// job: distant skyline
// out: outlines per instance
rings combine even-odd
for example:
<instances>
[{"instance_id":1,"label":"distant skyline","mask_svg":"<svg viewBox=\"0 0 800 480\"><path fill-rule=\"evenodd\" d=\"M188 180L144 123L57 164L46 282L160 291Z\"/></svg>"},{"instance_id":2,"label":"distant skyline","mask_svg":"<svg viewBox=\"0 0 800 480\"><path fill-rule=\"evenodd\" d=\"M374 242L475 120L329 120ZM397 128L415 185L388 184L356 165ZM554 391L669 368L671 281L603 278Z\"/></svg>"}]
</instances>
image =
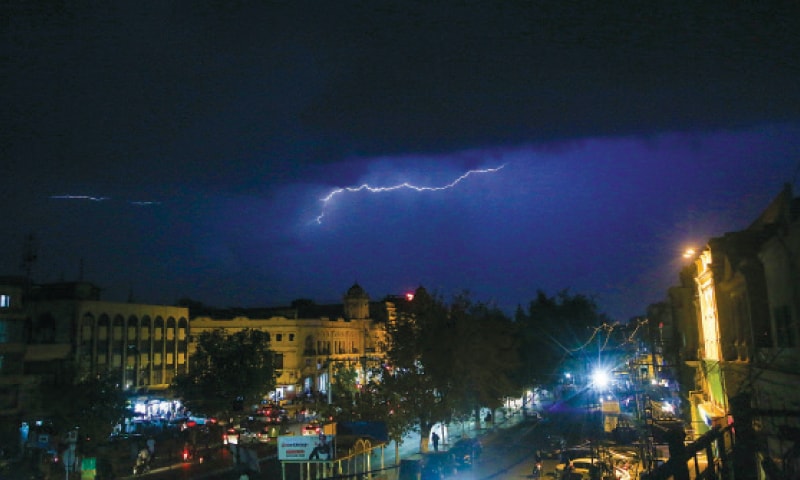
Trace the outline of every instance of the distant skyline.
<instances>
[{"instance_id":1,"label":"distant skyline","mask_svg":"<svg viewBox=\"0 0 800 480\"><path fill-rule=\"evenodd\" d=\"M728 5L723 11L710 5L649 5L641 10L613 5L487 2L464 4L413 2L374 5L361 2L266 4L164 2L154 5L116 3L90 6L8 5L0 78L8 107L3 110L1 190L5 237L0 263L3 275L19 274L26 235L36 236L38 258L31 270L36 282L85 279L103 288L105 300L172 304L184 296L218 307L287 305L297 297L336 303L355 281L375 299L423 286L448 298L465 290L510 312L534 299L539 288L552 295L563 289L593 297L601 310L619 322L640 314L676 283L685 247L702 247L709 238L747 227L788 182L796 188L800 164L799 5Z\"/></svg>"}]
</instances>

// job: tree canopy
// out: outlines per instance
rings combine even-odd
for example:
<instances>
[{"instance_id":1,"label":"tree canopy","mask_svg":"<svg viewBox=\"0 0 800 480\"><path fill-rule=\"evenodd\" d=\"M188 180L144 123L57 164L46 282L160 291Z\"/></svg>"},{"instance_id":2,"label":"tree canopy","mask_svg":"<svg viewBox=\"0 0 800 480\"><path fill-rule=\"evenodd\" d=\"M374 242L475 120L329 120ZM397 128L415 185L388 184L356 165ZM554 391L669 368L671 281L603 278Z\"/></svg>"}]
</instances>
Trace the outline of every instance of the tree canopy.
<instances>
[{"instance_id":1,"label":"tree canopy","mask_svg":"<svg viewBox=\"0 0 800 480\"><path fill-rule=\"evenodd\" d=\"M545 385L555 383L560 376L564 364L571 359L584 355L584 351L600 326L609 322L607 316L599 311L597 306L591 298L580 294L570 294L566 289L553 296L549 296L539 289L536 299L531 301L527 310L518 309L515 316L515 322L519 330L521 367L518 377L525 385Z\"/></svg>"},{"instance_id":2,"label":"tree canopy","mask_svg":"<svg viewBox=\"0 0 800 480\"><path fill-rule=\"evenodd\" d=\"M107 373L94 375L78 380L70 372L56 384L44 386L43 398L58 399L51 403L52 417L56 431L65 433L76 428L82 441L80 445L82 450L92 452L100 441L106 440L116 424L120 422L127 413L125 392L117 386L114 375Z\"/></svg>"},{"instance_id":3,"label":"tree canopy","mask_svg":"<svg viewBox=\"0 0 800 480\"><path fill-rule=\"evenodd\" d=\"M512 323L499 309L480 303L473 302L467 293L456 296L451 305L422 289L418 289L406 312L401 312L396 322L388 326L391 342L387 360L388 366L383 376L381 391L399 418L420 429L422 449L426 449L428 434L432 426L439 422L446 422L455 417L478 412L481 407L495 408L501 404L503 397L519 391L511 380L510 372L517 366Z\"/></svg>"},{"instance_id":4,"label":"tree canopy","mask_svg":"<svg viewBox=\"0 0 800 480\"><path fill-rule=\"evenodd\" d=\"M218 415L259 403L267 393L275 388L275 375L274 354L269 348L268 334L259 330L251 329L241 330L229 335L221 329L201 333L197 341L197 348L189 360L190 366L188 373L176 376L174 383L175 390L190 408L204 413Z\"/></svg>"}]
</instances>

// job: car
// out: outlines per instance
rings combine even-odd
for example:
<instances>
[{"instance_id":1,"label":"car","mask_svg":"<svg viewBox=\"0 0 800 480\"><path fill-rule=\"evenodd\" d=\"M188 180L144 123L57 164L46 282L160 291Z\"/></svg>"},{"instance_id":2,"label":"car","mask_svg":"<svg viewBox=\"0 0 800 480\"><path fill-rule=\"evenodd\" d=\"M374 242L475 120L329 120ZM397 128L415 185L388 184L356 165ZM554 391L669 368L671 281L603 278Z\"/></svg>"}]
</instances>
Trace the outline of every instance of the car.
<instances>
[{"instance_id":1,"label":"car","mask_svg":"<svg viewBox=\"0 0 800 480\"><path fill-rule=\"evenodd\" d=\"M580 457L571 460L569 463L561 463L555 467L555 478L561 480L561 479L578 480L600 480L602 473L602 463L598 458ZM569 472L569 476L564 476L567 469Z\"/></svg>"},{"instance_id":2,"label":"car","mask_svg":"<svg viewBox=\"0 0 800 480\"><path fill-rule=\"evenodd\" d=\"M583 444L581 445L575 445L564 448L561 453L560 457L561 461L560 463L564 463L567 460L572 460L580 458L597 458L597 454L595 450L588 444Z\"/></svg>"},{"instance_id":3,"label":"car","mask_svg":"<svg viewBox=\"0 0 800 480\"><path fill-rule=\"evenodd\" d=\"M462 438L455 442L447 451L451 456L455 464L456 468L461 469L470 467L479 460L482 452L482 446L480 441L476 438Z\"/></svg>"},{"instance_id":4,"label":"car","mask_svg":"<svg viewBox=\"0 0 800 480\"><path fill-rule=\"evenodd\" d=\"M223 444L228 445L245 444L260 443L259 433L245 428L239 428L231 427L224 432L222 438Z\"/></svg>"},{"instance_id":5,"label":"car","mask_svg":"<svg viewBox=\"0 0 800 480\"><path fill-rule=\"evenodd\" d=\"M442 480L456 473L459 468L454 461L453 456L446 452L430 452L424 455L419 479L424 480Z\"/></svg>"},{"instance_id":6,"label":"car","mask_svg":"<svg viewBox=\"0 0 800 480\"><path fill-rule=\"evenodd\" d=\"M562 436L558 435L548 435L545 440L545 447L543 452L543 456L550 459L555 458L559 458L564 450L566 445L566 440Z\"/></svg>"},{"instance_id":7,"label":"car","mask_svg":"<svg viewBox=\"0 0 800 480\"><path fill-rule=\"evenodd\" d=\"M315 436L319 434L322 430L322 424L313 422L304 426L302 430L302 435L307 436Z\"/></svg>"},{"instance_id":8,"label":"car","mask_svg":"<svg viewBox=\"0 0 800 480\"><path fill-rule=\"evenodd\" d=\"M288 416L286 411L282 409L278 408L266 408L258 411L252 418L259 421L266 423L283 423L288 421Z\"/></svg>"}]
</instances>

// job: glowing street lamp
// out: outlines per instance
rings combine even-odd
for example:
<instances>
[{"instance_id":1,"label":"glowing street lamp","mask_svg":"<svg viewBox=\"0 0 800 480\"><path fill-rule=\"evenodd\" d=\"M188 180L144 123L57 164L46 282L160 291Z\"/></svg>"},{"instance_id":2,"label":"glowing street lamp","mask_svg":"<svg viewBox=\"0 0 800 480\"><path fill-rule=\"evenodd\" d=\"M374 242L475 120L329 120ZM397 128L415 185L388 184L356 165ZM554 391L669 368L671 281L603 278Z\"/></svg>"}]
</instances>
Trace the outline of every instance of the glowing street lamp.
<instances>
[{"instance_id":1,"label":"glowing street lamp","mask_svg":"<svg viewBox=\"0 0 800 480\"><path fill-rule=\"evenodd\" d=\"M594 387L600 389L604 389L608 386L610 382L610 378L608 372L602 369L595 369L592 374L592 380Z\"/></svg>"}]
</instances>

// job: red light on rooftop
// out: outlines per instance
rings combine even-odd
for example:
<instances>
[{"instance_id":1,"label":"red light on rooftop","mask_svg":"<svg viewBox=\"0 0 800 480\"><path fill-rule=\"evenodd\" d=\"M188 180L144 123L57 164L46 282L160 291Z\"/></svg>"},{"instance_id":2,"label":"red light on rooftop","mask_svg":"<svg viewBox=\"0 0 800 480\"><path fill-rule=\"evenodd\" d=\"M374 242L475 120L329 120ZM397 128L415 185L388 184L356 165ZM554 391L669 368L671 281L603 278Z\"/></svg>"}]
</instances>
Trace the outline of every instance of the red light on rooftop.
<instances>
[{"instance_id":1,"label":"red light on rooftop","mask_svg":"<svg viewBox=\"0 0 800 480\"><path fill-rule=\"evenodd\" d=\"M414 297L414 294L412 293L407 293L406 296L407 301L413 301Z\"/></svg>"}]
</instances>

